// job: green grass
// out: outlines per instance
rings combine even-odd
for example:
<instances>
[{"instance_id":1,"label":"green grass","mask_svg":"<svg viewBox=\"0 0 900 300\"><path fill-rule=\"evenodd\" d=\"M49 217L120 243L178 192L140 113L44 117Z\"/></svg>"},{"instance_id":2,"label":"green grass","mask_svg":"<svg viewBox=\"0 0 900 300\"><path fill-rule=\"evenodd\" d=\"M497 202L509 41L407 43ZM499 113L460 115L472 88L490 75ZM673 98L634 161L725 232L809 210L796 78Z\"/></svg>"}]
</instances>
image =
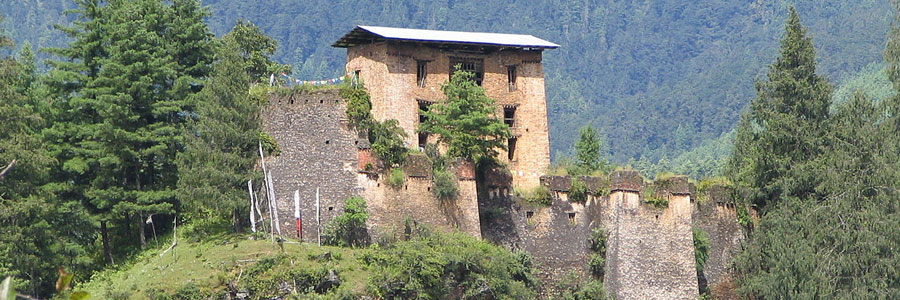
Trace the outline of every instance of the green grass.
<instances>
[{"instance_id":1,"label":"green grass","mask_svg":"<svg viewBox=\"0 0 900 300\"><path fill-rule=\"evenodd\" d=\"M154 293L172 294L184 287L195 287L201 291L221 294L230 280L235 280L237 285L248 278L240 276L261 259L277 256L283 252L278 245L267 240L248 240L243 237L229 236L224 238L219 237L205 241L181 241L178 246L164 255L160 256L165 247L149 249L140 254L130 263L117 269L111 269L95 274L90 281L79 286L75 289L88 291L94 299L113 299L117 298L138 299L150 299ZM339 290L346 290L356 295L364 294L368 272L357 258L364 250L303 244L284 243L284 254L288 259L278 261L289 262L289 266L275 266L275 268L287 268L306 269L321 268L323 254L330 251L331 257L328 263L339 275L342 282Z\"/></svg>"}]
</instances>

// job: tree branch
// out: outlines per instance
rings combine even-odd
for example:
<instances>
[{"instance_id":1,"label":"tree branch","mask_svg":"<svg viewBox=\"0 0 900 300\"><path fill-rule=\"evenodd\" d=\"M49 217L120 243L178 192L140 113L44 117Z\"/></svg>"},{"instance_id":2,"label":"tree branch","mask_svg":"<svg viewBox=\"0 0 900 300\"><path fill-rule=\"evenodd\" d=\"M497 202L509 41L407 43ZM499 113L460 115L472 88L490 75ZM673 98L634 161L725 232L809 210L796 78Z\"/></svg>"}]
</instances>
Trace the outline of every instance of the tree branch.
<instances>
[{"instance_id":1,"label":"tree branch","mask_svg":"<svg viewBox=\"0 0 900 300\"><path fill-rule=\"evenodd\" d=\"M11 171L15 166L17 162L18 161L14 159L1 171L0 172L0 181L2 181L7 173Z\"/></svg>"}]
</instances>

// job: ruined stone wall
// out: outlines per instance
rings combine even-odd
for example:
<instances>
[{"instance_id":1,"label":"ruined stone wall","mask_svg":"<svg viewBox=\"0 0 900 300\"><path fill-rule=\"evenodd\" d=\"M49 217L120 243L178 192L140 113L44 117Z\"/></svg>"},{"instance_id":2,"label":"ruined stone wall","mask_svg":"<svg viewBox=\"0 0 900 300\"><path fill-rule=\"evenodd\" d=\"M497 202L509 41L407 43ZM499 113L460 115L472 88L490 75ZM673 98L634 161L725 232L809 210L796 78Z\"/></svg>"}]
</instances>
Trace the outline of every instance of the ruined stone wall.
<instances>
[{"instance_id":1,"label":"ruined stone wall","mask_svg":"<svg viewBox=\"0 0 900 300\"><path fill-rule=\"evenodd\" d=\"M516 186L531 187L538 185L540 177L549 164L550 158L544 79L540 51L506 50L485 54L460 53L423 46L399 43L384 42L348 48L347 72L358 71L372 98L374 117L378 120L397 119L400 127L407 131L406 145L415 148L418 143L418 101L436 102L445 98L440 88L450 77L450 56L484 59L484 75L483 86L488 97L497 100L497 115L503 118L503 106L516 107L515 122L512 130L517 139L517 150L511 162L506 153L501 153L498 158L510 164ZM417 61L428 61L426 82L423 88L417 85ZM517 70L516 90L510 91L507 73L507 66L515 66Z\"/></svg>"},{"instance_id":2,"label":"ruined stone wall","mask_svg":"<svg viewBox=\"0 0 900 300\"><path fill-rule=\"evenodd\" d=\"M607 232L607 264L605 276L605 283L609 292L619 300L636 299L696 299L699 294L694 256L691 215L692 205L690 196L691 190L685 178L676 178L669 184L657 186L659 195L668 198L668 206L664 208L657 208L650 205L642 199L642 189L640 175L632 172L617 172L611 175L611 194L608 199L609 213L605 215Z\"/></svg>"},{"instance_id":3,"label":"ruined stone wall","mask_svg":"<svg viewBox=\"0 0 900 300\"><path fill-rule=\"evenodd\" d=\"M402 167L406 177L401 187L392 187L388 182L388 176L370 173L360 173L357 177L359 186L363 188L363 196L367 199L370 215L368 224L370 235L377 240L380 236L401 230L406 219L422 224L429 224L448 231L458 230L479 238L481 237L475 183L471 164L456 167L459 192L455 199L438 199L433 193L432 171L430 161L423 155L410 155Z\"/></svg>"},{"instance_id":4,"label":"ruined stone wall","mask_svg":"<svg viewBox=\"0 0 900 300\"><path fill-rule=\"evenodd\" d=\"M699 228L708 233L710 239L709 256L703 268L703 274L711 296L715 299L738 299L735 289L734 276L734 271L732 267L733 260L740 250L740 245L744 237L743 230L737 219L737 215L731 189L725 186L713 186L709 190L701 192L698 196L697 206L693 216L694 226Z\"/></svg>"},{"instance_id":5,"label":"ruined stone wall","mask_svg":"<svg viewBox=\"0 0 900 300\"><path fill-rule=\"evenodd\" d=\"M266 158L266 166L272 175L283 235L296 237L293 194L295 190L299 190L303 225L303 240L316 243L315 197L317 188L319 189L321 224L324 225L343 210L343 200L360 194L361 190L357 185L357 133L348 127L345 112L346 106L336 90L323 90L314 92L282 96L272 95L263 113L264 130L275 139L281 151L280 155Z\"/></svg>"},{"instance_id":6,"label":"ruined stone wall","mask_svg":"<svg viewBox=\"0 0 900 300\"><path fill-rule=\"evenodd\" d=\"M458 174L459 195L453 200L439 200L432 193L432 172L430 162L424 155L410 155L402 168L407 175L403 188L391 188L386 183L388 175L368 148L368 141L347 125L346 104L337 90L323 90L282 96L271 95L269 104L263 111L264 130L274 138L281 150L280 154L266 159L267 169L272 173L282 230L284 236L297 237L293 197L295 189L300 191L304 241L316 243L315 194L319 188L321 228L343 211L343 200L358 195L366 199L370 216L368 224L370 235L375 238L402 223L407 216L420 223L448 230L459 230L477 237L481 236L480 232L474 172L472 163L457 162L452 168Z\"/></svg>"}]
</instances>

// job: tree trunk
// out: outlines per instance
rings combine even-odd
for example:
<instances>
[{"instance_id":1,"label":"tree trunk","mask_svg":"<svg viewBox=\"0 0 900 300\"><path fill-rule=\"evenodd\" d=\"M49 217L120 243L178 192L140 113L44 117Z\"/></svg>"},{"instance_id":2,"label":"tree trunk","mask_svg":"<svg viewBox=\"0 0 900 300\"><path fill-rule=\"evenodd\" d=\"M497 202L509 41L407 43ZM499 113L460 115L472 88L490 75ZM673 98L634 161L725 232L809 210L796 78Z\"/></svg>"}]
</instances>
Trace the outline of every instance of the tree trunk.
<instances>
[{"instance_id":1,"label":"tree trunk","mask_svg":"<svg viewBox=\"0 0 900 300\"><path fill-rule=\"evenodd\" d=\"M110 251L110 245L108 233L107 225L106 221L101 221L101 233L102 245L104 253L110 265L115 264L113 257Z\"/></svg>"},{"instance_id":2,"label":"tree trunk","mask_svg":"<svg viewBox=\"0 0 900 300\"><path fill-rule=\"evenodd\" d=\"M233 208L232 213L232 220L235 234L236 233L240 232L240 221L237 208Z\"/></svg>"},{"instance_id":3,"label":"tree trunk","mask_svg":"<svg viewBox=\"0 0 900 300\"><path fill-rule=\"evenodd\" d=\"M142 250L146 245L145 228L146 223L144 221L143 214L138 214L138 223L139 237Z\"/></svg>"}]
</instances>

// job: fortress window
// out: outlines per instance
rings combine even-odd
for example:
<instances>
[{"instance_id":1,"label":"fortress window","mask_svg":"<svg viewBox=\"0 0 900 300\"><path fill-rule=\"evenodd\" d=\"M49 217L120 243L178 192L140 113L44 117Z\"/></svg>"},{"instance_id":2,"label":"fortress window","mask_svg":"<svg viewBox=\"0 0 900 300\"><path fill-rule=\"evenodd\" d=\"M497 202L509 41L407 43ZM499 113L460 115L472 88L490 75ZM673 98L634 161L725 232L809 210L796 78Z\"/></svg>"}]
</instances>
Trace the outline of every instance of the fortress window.
<instances>
[{"instance_id":1,"label":"fortress window","mask_svg":"<svg viewBox=\"0 0 900 300\"><path fill-rule=\"evenodd\" d=\"M571 224L574 225L576 224L576 213L574 212L569 212L568 215L568 219Z\"/></svg>"},{"instance_id":2,"label":"fortress window","mask_svg":"<svg viewBox=\"0 0 900 300\"><path fill-rule=\"evenodd\" d=\"M514 107L505 107L504 110L504 123L508 125L509 127L513 127L514 125L516 108Z\"/></svg>"},{"instance_id":3,"label":"fortress window","mask_svg":"<svg viewBox=\"0 0 900 300\"><path fill-rule=\"evenodd\" d=\"M533 218L534 214L534 212L532 211L526 211L526 217L529 221Z\"/></svg>"},{"instance_id":4,"label":"fortress window","mask_svg":"<svg viewBox=\"0 0 900 300\"><path fill-rule=\"evenodd\" d=\"M418 109L419 109L418 113L419 119L419 123L425 123L427 120L427 116L423 113L429 111L429 107L431 103L427 102L428 101L419 100L418 103Z\"/></svg>"},{"instance_id":5,"label":"fortress window","mask_svg":"<svg viewBox=\"0 0 900 300\"><path fill-rule=\"evenodd\" d=\"M470 58L454 57L450 57L450 74L451 78L454 72L458 70L466 71L474 74L473 79L477 85L482 85L483 77L484 73L483 64L483 59Z\"/></svg>"},{"instance_id":6,"label":"fortress window","mask_svg":"<svg viewBox=\"0 0 900 300\"><path fill-rule=\"evenodd\" d=\"M417 85L420 87L425 87L426 80L427 74L427 61L421 60L417 60Z\"/></svg>"},{"instance_id":7,"label":"fortress window","mask_svg":"<svg viewBox=\"0 0 900 300\"><path fill-rule=\"evenodd\" d=\"M516 91L517 87L516 86L516 66L508 66L507 69L508 80L509 90L510 92L515 91Z\"/></svg>"},{"instance_id":8,"label":"fortress window","mask_svg":"<svg viewBox=\"0 0 900 300\"><path fill-rule=\"evenodd\" d=\"M427 144L428 134L423 132L419 132L421 133L418 133L418 146L420 150L420 151L424 151L426 144Z\"/></svg>"},{"instance_id":9,"label":"fortress window","mask_svg":"<svg viewBox=\"0 0 900 300\"><path fill-rule=\"evenodd\" d=\"M510 161L514 161L515 159L515 152L516 148L517 138L511 138L509 139L508 140L508 160Z\"/></svg>"}]
</instances>

